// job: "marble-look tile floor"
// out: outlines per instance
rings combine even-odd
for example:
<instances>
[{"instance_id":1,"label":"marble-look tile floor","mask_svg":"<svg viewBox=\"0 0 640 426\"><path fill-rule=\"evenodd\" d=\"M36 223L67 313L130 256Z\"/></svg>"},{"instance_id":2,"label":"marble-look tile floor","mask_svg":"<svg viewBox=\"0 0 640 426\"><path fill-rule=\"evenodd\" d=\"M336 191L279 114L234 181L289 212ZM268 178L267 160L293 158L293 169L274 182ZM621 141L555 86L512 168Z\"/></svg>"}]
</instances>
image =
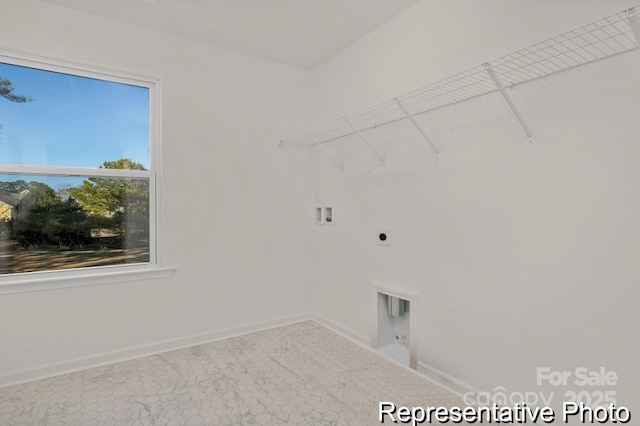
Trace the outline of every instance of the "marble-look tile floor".
<instances>
[{"instance_id":1,"label":"marble-look tile floor","mask_svg":"<svg viewBox=\"0 0 640 426\"><path fill-rule=\"evenodd\" d=\"M14 386L0 389L0 425L319 425L377 425L378 401L388 401L407 406L461 406L462 402L457 396L379 355L360 346L314 322L308 321L239 337Z\"/></svg>"}]
</instances>

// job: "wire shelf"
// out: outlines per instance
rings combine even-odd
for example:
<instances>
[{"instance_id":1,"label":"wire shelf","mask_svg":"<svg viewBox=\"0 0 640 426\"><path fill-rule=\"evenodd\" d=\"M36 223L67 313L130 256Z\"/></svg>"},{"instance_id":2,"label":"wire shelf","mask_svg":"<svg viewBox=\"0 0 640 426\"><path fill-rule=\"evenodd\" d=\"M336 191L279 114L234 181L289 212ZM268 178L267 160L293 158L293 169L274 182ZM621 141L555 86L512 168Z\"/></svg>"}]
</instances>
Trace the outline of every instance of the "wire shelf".
<instances>
[{"instance_id":1,"label":"wire shelf","mask_svg":"<svg viewBox=\"0 0 640 426\"><path fill-rule=\"evenodd\" d=\"M367 109L333 121L319 128L282 139L279 144L317 145L354 135L363 131L432 111L467 100L502 90L608 58L636 50L640 47L640 5L639 5L496 59L436 82L414 91ZM502 86L498 87L491 74L492 72Z\"/></svg>"}]
</instances>

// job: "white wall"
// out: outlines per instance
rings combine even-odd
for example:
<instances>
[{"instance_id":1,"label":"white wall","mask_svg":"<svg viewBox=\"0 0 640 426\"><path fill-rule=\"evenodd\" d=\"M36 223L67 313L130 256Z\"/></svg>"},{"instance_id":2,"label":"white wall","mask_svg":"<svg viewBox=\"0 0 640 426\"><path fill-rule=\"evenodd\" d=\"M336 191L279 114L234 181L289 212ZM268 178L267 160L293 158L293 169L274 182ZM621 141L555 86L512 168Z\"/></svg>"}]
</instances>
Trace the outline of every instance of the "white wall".
<instances>
[{"instance_id":1,"label":"white wall","mask_svg":"<svg viewBox=\"0 0 640 426\"><path fill-rule=\"evenodd\" d=\"M40 1L2 1L2 24L0 28L0 48L84 64L162 78L163 101L164 241L162 246L167 264L178 268L174 276L168 279L0 296L0 378L20 378L11 374L61 362L86 357L199 333L219 332L256 323L291 317L308 311L304 286L309 272L307 206L300 201L310 192L302 180L295 178L298 172L276 148L277 139L307 120L308 73L100 18Z\"/></svg>"},{"instance_id":2,"label":"white wall","mask_svg":"<svg viewBox=\"0 0 640 426\"><path fill-rule=\"evenodd\" d=\"M365 133L387 159L386 167L375 168L375 157L354 142L331 144L333 155L347 161L342 175L319 154L317 161L317 199L333 203L335 225L315 227L312 232L316 281L311 291L312 310L365 341L370 334L370 285L371 281L420 294L420 361L486 391L502 385L510 391L538 391L535 368L547 366L559 370L606 367L619 373L618 403L632 407L640 397L636 384L640 375L636 301L640 293L637 286L640 201L636 192L640 181L638 133L640 52L517 88L512 94L537 137L530 145L499 95L483 97L419 119L443 152L439 160L406 121ZM317 124L369 106L633 5L631 1L454 1L420 2L313 73L316 89L313 104ZM393 247L376 246L375 238L379 229L391 232ZM562 388L556 390L555 403L564 399Z\"/></svg>"}]
</instances>

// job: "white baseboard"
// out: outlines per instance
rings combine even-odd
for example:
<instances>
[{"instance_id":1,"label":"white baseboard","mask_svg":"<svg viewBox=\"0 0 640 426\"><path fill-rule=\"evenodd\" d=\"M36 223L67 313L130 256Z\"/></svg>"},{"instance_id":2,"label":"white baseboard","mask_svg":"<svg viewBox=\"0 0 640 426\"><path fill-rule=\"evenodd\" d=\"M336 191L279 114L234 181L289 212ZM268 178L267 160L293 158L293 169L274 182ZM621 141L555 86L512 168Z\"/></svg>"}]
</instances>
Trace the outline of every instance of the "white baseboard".
<instances>
[{"instance_id":1,"label":"white baseboard","mask_svg":"<svg viewBox=\"0 0 640 426\"><path fill-rule=\"evenodd\" d=\"M371 347L370 340L353 330L349 328L345 327L338 323L322 315L315 313L311 313L311 319L324 326L344 336L345 337L369 348Z\"/></svg>"},{"instance_id":2,"label":"white baseboard","mask_svg":"<svg viewBox=\"0 0 640 426\"><path fill-rule=\"evenodd\" d=\"M479 389L469 384L434 367L423 362L419 361L418 364L418 371L432 380L447 388L451 391L462 397L466 393L470 392L477 394L481 392Z\"/></svg>"},{"instance_id":3,"label":"white baseboard","mask_svg":"<svg viewBox=\"0 0 640 426\"><path fill-rule=\"evenodd\" d=\"M455 377L423 362L419 361L417 370L410 370L418 373L422 376L426 376L429 380L441 386L461 397L468 392L472 392L476 394L481 392L479 389ZM351 329L340 324L322 315L316 313L312 313L311 318L318 323L351 340L373 351L377 352L371 345L369 340L365 337ZM408 369L410 368L401 364L397 364Z\"/></svg>"},{"instance_id":4,"label":"white baseboard","mask_svg":"<svg viewBox=\"0 0 640 426\"><path fill-rule=\"evenodd\" d=\"M225 329L210 331L151 343L59 362L42 365L23 370L10 372L0 375L0 388L13 385L60 375L87 369L157 354L234 337L313 319L311 313L302 313L295 315L287 316Z\"/></svg>"}]
</instances>

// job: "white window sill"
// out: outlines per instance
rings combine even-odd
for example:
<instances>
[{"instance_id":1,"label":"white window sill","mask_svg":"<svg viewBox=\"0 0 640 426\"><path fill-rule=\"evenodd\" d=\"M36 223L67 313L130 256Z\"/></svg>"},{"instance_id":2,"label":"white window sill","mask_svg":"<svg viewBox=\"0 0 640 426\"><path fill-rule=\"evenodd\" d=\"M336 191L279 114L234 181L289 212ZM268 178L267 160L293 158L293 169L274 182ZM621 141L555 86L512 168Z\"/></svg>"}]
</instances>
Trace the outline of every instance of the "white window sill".
<instances>
[{"instance_id":1,"label":"white window sill","mask_svg":"<svg viewBox=\"0 0 640 426\"><path fill-rule=\"evenodd\" d=\"M174 273L176 267L144 266L132 266L93 268L86 270L78 270L23 274L0 277L0 295L6 294L30 292L66 288L90 286L129 281L144 280L169 277Z\"/></svg>"}]
</instances>

